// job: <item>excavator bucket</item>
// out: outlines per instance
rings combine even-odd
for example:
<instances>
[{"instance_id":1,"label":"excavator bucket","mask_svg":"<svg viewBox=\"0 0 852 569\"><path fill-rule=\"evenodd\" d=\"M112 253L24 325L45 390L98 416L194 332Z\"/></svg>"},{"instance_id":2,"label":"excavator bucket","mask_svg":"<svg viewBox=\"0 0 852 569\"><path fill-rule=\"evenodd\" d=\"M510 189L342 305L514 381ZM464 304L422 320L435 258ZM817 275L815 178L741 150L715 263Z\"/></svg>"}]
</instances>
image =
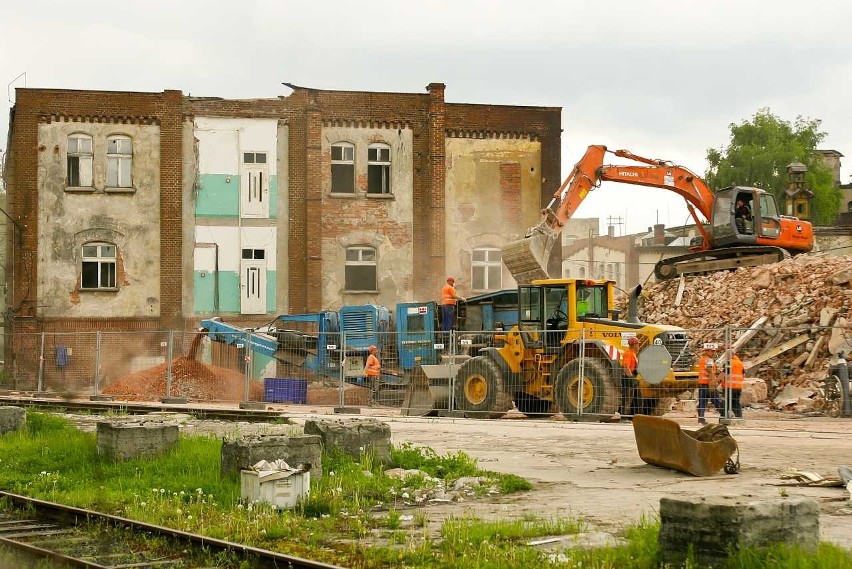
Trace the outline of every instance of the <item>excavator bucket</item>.
<instances>
[{"instance_id":1,"label":"excavator bucket","mask_svg":"<svg viewBox=\"0 0 852 569\"><path fill-rule=\"evenodd\" d=\"M551 250L557 238L555 231L543 223L530 229L525 238L508 243L502 247L502 259L517 283L528 283L534 280L548 278L547 265Z\"/></svg>"},{"instance_id":2,"label":"excavator bucket","mask_svg":"<svg viewBox=\"0 0 852 569\"><path fill-rule=\"evenodd\" d=\"M402 416L424 416L435 415L441 409L447 409L449 396L448 383L445 378L436 378L433 382L425 371L423 366L418 366L413 371L403 401L401 412ZM426 366L430 368L437 368L442 366Z\"/></svg>"},{"instance_id":3,"label":"excavator bucket","mask_svg":"<svg viewBox=\"0 0 852 569\"><path fill-rule=\"evenodd\" d=\"M696 431L683 430L678 423L663 418L643 415L635 415L632 422L639 454L643 461L652 465L673 469L696 476L711 476L725 467L729 460L738 449L736 441L729 434L726 427L718 425L708 425Z\"/></svg>"}]
</instances>

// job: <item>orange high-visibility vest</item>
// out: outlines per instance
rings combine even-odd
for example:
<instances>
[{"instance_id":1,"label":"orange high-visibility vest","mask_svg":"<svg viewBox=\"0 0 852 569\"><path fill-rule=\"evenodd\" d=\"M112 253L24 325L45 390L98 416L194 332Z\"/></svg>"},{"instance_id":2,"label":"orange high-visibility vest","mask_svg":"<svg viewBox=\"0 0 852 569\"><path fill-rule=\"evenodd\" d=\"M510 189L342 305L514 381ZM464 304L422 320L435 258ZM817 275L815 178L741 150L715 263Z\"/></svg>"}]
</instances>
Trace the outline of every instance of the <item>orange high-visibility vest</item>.
<instances>
[{"instance_id":1,"label":"orange high-visibility vest","mask_svg":"<svg viewBox=\"0 0 852 569\"><path fill-rule=\"evenodd\" d=\"M380 369L380 362L376 356L371 353L367 357L365 369L365 375L372 377L379 377L381 374Z\"/></svg>"},{"instance_id":2,"label":"orange high-visibility vest","mask_svg":"<svg viewBox=\"0 0 852 569\"><path fill-rule=\"evenodd\" d=\"M724 386L725 388L738 389L742 389L744 384L744 366L741 360L736 355L732 355L730 363L730 371L727 382Z\"/></svg>"},{"instance_id":3,"label":"orange high-visibility vest","mask_svg":"<svg viewBox=\"0 0 852 569\"><path fill-rule=\"evenodd\" d=\"M635 351L629 348L623 353L621 361L622 366L632 374L635 373L638 362L637 356Z\"/></svg>"},{"instance_id":4,"label":"orange high-visibility vest","mask_svg":"<svg viewBox=\"0 0 852 569\"><path fill-rule=\"evenodd\" d=\"M441 297L442 295L441 302L442 305L455 305L456 303L455 294L456 296L456 290L451 284L447 284L442 288Z\"/></svg>"},{"instance_id":5,"label":"orange high-visibility vest","mask_svg":"<svg viewBox=\"0 0 852 569\"><path fill-rule=\"evenodd\" d=\"M702 356L699 361L698 366L698 383L702 385L708 385L709 383L711 372L716 373L716 367L714 359L708 356Z\"/></svg>"}]
</instances>

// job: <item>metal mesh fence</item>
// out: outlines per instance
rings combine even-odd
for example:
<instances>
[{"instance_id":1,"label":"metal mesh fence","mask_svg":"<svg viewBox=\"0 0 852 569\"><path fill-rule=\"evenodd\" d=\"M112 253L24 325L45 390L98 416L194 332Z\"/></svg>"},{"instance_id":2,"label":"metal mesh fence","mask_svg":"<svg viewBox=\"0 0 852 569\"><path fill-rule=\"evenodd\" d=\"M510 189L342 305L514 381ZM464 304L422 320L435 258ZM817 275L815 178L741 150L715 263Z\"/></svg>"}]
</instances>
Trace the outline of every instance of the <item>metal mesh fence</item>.
<instances>
[{"instance_id":1,"label":"metal mesh fence","mask_svg":"<svg viewBox=\"0 0 852 569\"><path fill-rule=\"evenodd\" d=\"M70 396L105 396L134 401L152 401L174 398L205 402L253 402L334 407L381 407L407 415L444 414L475 418L496 418L510 412L543 418L559 413L570 419L628 419L637 414L662 415L690 421L742 418L756 420L786 414L841 416L848 402L845 359L852 350L852 330L844 326L816 325L810 321L757 321L749 328L681 329L601 326L565 330L539 330L514 327L510 330L437 332L425 330L326 331L320 319L307 319L264 331L165 331L21 334L4 337L8 353L14 353L0 377L4 389ZM632 336L638 340L635 374L628 373L625 358ZM373 377L365 371L370 346L376 346L381 371ZM742 365L742 381L731 359L735 353Z\"/></svg>"}]
</instances>

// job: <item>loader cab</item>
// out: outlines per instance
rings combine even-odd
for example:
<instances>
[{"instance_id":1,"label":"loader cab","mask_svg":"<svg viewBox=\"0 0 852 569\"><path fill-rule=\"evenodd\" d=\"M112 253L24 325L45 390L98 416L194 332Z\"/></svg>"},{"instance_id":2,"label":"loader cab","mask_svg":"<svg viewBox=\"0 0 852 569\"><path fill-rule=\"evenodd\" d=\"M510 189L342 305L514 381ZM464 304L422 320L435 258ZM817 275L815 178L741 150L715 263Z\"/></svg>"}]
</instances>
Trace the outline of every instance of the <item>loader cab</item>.
<instances>
[{"instance_id":1,"label":"loader cab","mask_svg":"<svg viewBox=\"0 0 852 569\"><path fill-rule=\"evenodd\" d=\"M522 285L519 289L519 327L525 335L525 344L538 346L549 350L561 347L567 330L582 326L581 322L588 319L604 319L612 317L612 281L602 281L567 279L554 279L552 280L536 281L531 285ZM539 339L535 339L531 332L541 332Z\"/></svg>"},{"instance_id":2,"label":"loader cab","mask_svg":"<svg viewBox=\"0 0 852 569\"><path fill-rule=\"evenodd\" d=\"M760 188L739 186L720 189L715 194L712 222L712 231L716 246L749 245L756 245L759 238L778 239L780 232L781 222L776 200L773 195ZM742 215L745 210L749 215Z\"/></svg>"}]
</instances>

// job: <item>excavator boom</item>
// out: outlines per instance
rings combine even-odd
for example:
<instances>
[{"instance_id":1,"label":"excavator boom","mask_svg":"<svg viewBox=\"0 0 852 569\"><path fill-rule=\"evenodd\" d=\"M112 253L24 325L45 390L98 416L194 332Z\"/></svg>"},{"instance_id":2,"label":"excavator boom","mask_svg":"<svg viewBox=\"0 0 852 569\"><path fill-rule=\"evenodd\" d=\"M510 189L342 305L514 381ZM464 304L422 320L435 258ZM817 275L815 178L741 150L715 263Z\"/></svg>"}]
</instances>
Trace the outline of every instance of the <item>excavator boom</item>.
<instances>
[{"instance_id":1,"label":"excavator boom","mask_svg":"<svg viewBox=\"0 0 852 569\"><path fill-rule=\"evenodd\" d=\"M528 230L524 238L506 244L502 250L504 263L518 283L527 283L533 280L549 278L547 266L551 251L566 223L590 192L605 181L659 188L674 192L684 198L702 239L701 244L691 249L690 259L706 251L711 251L713 258L741 257L747 254L747 250L734 247L724 250L718 248L714 237L705 227L705 222L711 220L716 202L716 196L700 177L687 169L667 161L643 157L626 150L608 151L605 145L591 145L543 210L541 222ZM794 252L808 251L811 244L807 243L808 232L804 226L810 224L796 220L797 240L786 239L783 226L791 224L792 219L781 219L781 239L770 236L766 239L745 239L733 245L763 245L760 251L754 250L750 253L771 253L776 257L784 254L784 249ZM643 165L604 165L604 158L607 152ZM664 270L654 270L659 278L670 278L679 274L672 259ZM716 264L712 266L717 270L728 267L730 263ZM769 221L765 226L771 230ZM753 192L764 192L757 188Z\"/></svg>"}]
</instances>

